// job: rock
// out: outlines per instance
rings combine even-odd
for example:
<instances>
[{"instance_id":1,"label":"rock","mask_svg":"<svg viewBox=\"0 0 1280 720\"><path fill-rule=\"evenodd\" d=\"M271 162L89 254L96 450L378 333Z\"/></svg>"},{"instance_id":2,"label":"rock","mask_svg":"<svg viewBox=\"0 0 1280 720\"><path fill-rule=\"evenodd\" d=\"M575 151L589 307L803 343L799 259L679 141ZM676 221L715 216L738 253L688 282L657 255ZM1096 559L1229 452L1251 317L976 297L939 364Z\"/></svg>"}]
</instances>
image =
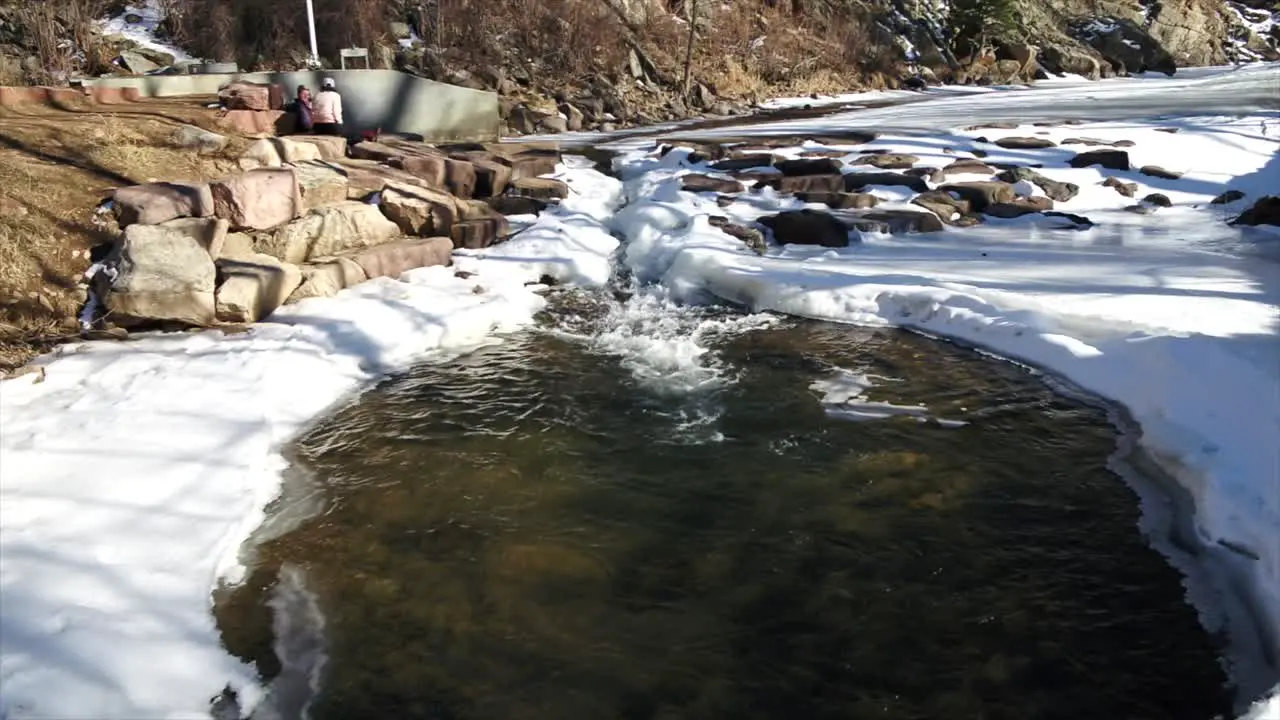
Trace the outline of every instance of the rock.
<instances>
[{"instance_id":1,"label":"rock","mask_svg":"<svg viewBox=\"0 0 1280 720\"><path fill-rule=\"evenodd\" d=\"M151 183L117 189L113 196L114 211L120 226L125 227L133 224L154 225L177 218L192 217L207 217L214 214L215 203L208 184L160 183Z\"/></svg>"},{"instance_id":2,"label":"rock","mask_svg":"<svg viewBox=\"0 0 1280 720\"><path fill-rule=\"evenodd\" d=\"M978 124L965 127L964 130L970 132L991 129L1017 129L1020 125L1016 122L1005 121L1003 122L997 122Z\"/></svg>"},{"instance_id":3,"label":"rock","mask_svg":"<svg viewBox=\"0 0 1280 720\"><path fill-rule=\"evenodd\" d=\"M340 257L326 262L299 266L303 281L285 302L292 304L311 297L330 297L342 290L351 287L368 279L360 266L348 258Z\"/></svg>"},{"instance_id":4,"label":"rock","mask_svg":"<svg viewBox=\"0 0 1280 720\"><path fill-rule=\"evenodd\" d=\"M449 168L449 159L442 156L401 156L392 160L391 166L404 171L423 181L428 186L441 189L446 188Z\"/></svg>"},{"instance_id":5,"label":"rock","mask_svg":"<svg viewBox=\"0 0 1280 720\"><path fill-rule=\"evenodd\" d=\"M383 192L381 200L383 213L405 234L426 237L448 235L461 213L458 200L449 194L431 189L389 184Z\"/></svg>"},{"instance_id":6,"label":"rock","mask_svg":"<svg viewBox=\"0 0 1280 720\"><path fill-rule=\"evenodd\" d=\"M713 170L725 172L733 172L750 169L771 167L777 161L777 157L769 153L745 153L714 162L709 167Z\"/></svg>"},{"instance_id":7,"label":"rock","mask_svg":"<svg viewBox=\"0 0 1280 720\"><path fill-rule=\"evenodd\" d=\"M760 179L757 186L770 186L782 193L794 194L799 193L824 192L841 192L844 188L844 180L841 174L837 173L785 176L773 175Z\"/></svg>"},{"instance_id":8,"label":"rock","mask_svg":"<svg viewBox=\"0 0 1280 720\"><path fill-rule=\"evenodd\" d=\"M789 211L761 218L759 222L772 230L776 241L780 244L796 244L817 245L825 247L847 247L849 243L849 228L831 213L805 209L796 211Z\"/></svg>"},{"instance_id":9,"label":"rock","mask_svg":"<svg viewBox=\"0 0 1280 720\"><path fill-rule=\"evenodd\" d=\"M1109 177L1100 183L1104 186L1114 188L1119 194L1131 198L1135 196L1138 187L1136 183L1127 183L1113 177Z\"/></svg>"},{"instance_id":10,"label":"rock","mask_svg":"<svg viewBox=\"0 0 1280 720\"><path fill-rule=\"evenodd\" d=\"M302 282L302 274L298 267L289 263L284 263L268 255L255 253L247 256L217 260L217 269L224 278L216 293L216 316L219 321L233 323L252 323L267 317L287 300Z\"/></svg>"},{"instance_id":11,"label":"rock","mask_svg":"<svg viewBox=\"0 0 1280 720\"><path fill-rule=\"evenodd\" d=\"M324 206L345 202L348 198L349 187L348 176L339 166L319 160L313 160L297 163L293 168L298 180L303 200L304 211Z\"/></svg>"},{"instance_id":12,"label":"rock","mask_svg":"<svg viewBox=\"0 0 1280 720\"><path fill-rule=\"evenodd\" d=\"M399 39L407 39L411 38L411 29L408 23L402 22L390 22L388 25L388 29L392 37Z\"/></svg>"},{"instance_id":13,"label":"rock","mask_svg":"<svg viewBox=\"0 0 1280 720\"><path fill-rule=\"evenodd\" d=\"M925 192L929 189L926 182L921 178L903 174L890 172L856 172L845 174L842 179L843 189L848 192L861 190L866 187L875 185L886 186L905 186L915 192Z\"/></svg>"},{"instance_id":14,"label":"rock","mask_svg":"<svg viewBox=\"0 0 1280 720\"><path fill-rule=\"evenodd\" d=\"M451 230L451 238L455 248L480 249L496 244L506 237L510 231L509 226L505 218L500 217L490 219L468 220L456 223Z\"/></svg>"},{"instance_id":15,"label":"rock","mask_svg":"<svg viewBox=\"0 0 1280 720\"><path fill-rule=\"evenodd\" d=\"M544 200L563 199L569 197L569 187L565 182L550 178L525 177L511 182L512 193L519 196ZM738 191L742 186L738 185Z\"/></svg>"},{"instance_id":16,"label":"rock","mask_svg":"<svg viewBox=\"0 0 1280 720\"><path fill-rule=\"evenodd\" d=\"M218 258L223 252L223 247L228 234L229 224L226 220L210 217L206 218L181 218L168 221L158 226L169 231L186 235L206 250L212 258Z\"/></svg>"},{"instance_id":17,"label":"rock","mask_svg":"<svg viewBox=\"0 0 1280 720\"><path fill-rule=\"evenodd\" d=\"M503 219L502 214L498 212L490 206L488 202L484 200L458 200L458 221L463 221L493 219Z\"/></svg>"},{"instance_id":18,"label":"rock","mask_svg":"<svg viewBox=\"0 0 1280 720\"><path fill-rule=\"evenodd\" d=\"M216 273L213 259L205 247L184 230L162 226L134 224L126 228L122 239L106 261L117 273L106 295L105 304L114 322L125 325L148 320L171 321L200 326L211 324L215 319L214 289Z\"/></svg>"},{"instance_id":19,"label":"rock","mask_svg":"<svg viewBox=\"0 0 1280 720\"><path fill-rule=\"evenodd\" d=\"M566 117L566 130L575 132L582 130L584 122L584 116L583 112L571 104L567 103L562 103L559 107L560 112Z\"/></svg>"},{"instance_id":20,"label":"rock","mask_svg":"<svg viewBox=\"0 0 1280 720\"><path fill-rule=\"evenodd\" d=\"M512 167L512 180L530 177L537 177L554 173L561 160L561 153L556 149L532 148L514 154L508 158Z\"/></svg>"},{"instance_id":21,"label":"rock","mask_svg":"<svg viewBox=\"0 0 1280 720\"><path fill-rule=\"evenodd\" d=\"M1006 149L1042 149L1056 147L1055 143L1047 138L1035 137L1006 137L995 140L994 144Z\"/></svg>"},{"instance_id":22,"label":"rock","mask_svg":"<svg viewBox=\"0 0 1280 720\"><path fill-rule=\"evenodd\" d=\"M1074 184L1052 180L1028 168L1016 167L1002 172L997 176L999 180L1013 184L1020 182L1029 182L1041 188L1049 198L1057 202L1066 202L1075 197L1079 191L1079 186Z\"/></svg>"},{"instance_id":23,"label":"rock","mask_svg":"<svg viewBox=\"0 0 1280 720\"><path fill-rule=\"evenodd\" d=\"M1105 147L1122 148L1133 147L1135 143L1129 140L1110 141L1101 139L1085 137L1073 137L1065 139L1060 143L1063 145L1082 145L1094 147Z\"/></svg>"},{"instance_id":24,"label":"rock","mask_svg":"<svg viewBox=\"0 0 1280 720\"><path fill-rule=\"evenodd\" d=\"M954 224L963 217L968 215L973 211L970 202L962 198L958 198L943 190L934 190L917 195L911 202L930 211L942 221L948 224Z\"/></svg>"},{"instance_id":25,"label":"rock","mask_svg":"<svg viewBox=\"0 0 1280 720\"><path fill-rule=\"evenodd\" d=\"M697 83L693 89L693 101L696 106L703 109L710 109L714 107L716 103L716 98L714 93L705 85L701 83Z\"/></svg>"},{"instance_id":26,"label":"rock","mask_svg":"<svg viewBox=\"0 0 1280 720\"><path fill-rule=\"evenodd\" d=\"M704 192L735 193L743 191L744 187L739 181L725 178L721 178L703 174L686 174L681 177L681 190L692 192Z\"/></svg>"},{"instance_id":27,"label":"rock","mask_svg":"<svg viewBox=\"0 0 1280 720\"><path fill-rule=\"evenodd\" d=\"M540 116L523 104L512 109L507 120L508 127L516 133L525 135L534 134L537 130L537 124Z\"/></svg>"},{"instance_id":28,"label":"rock","mask_svg":"<svg viewBox=\"0 0 1280 720\"><path fill-rule=\"evenodd\" d=\"M123 50L120 54L120 64L131 73L138 75L143 75L156 72L161 69L161 66L135 50Z\"/></svg>"},{"instance_id":29,"label":"rock","mask_svg":"<svg viewBox=\"0 0 1280 720\"><path fill-rule=\"evenodd\" d=\"M255 254L252 237L244 233L227 233L219 251L214 257L215 260L225 258L237 258Z\"/></svg>"},{"instance_id":30,"label":"rock","mask_svg":"<svg viewBox=\"0 0 1280 720\"><path fill-rule=\"evenodd\" d=\"M263 168L249 171L239 175L210 184L214 214L229 221L234 229L247 229L264 230L278 226L300 216L304 207L297 176L291 168Z\"/></svg>"},{"instance_id":31,"label":"rock","mask_svg":"<svg viewBox=\"0 0 1280 720\"><path fill-rule=\"evenodd\" d=\"M939 172L943 181L951 175L966 174L978 174L990 176L996 173L996 169L977 159L966 158L957 160L942 168Z\"/></svg>"},{"instance_id":32,"label":"rock","mask_svg":"<svg viewBox=\"0 0 1280 720\"><path fill-rule=\"evenodd\" d=\"M1069 161L1072 168L1083 168L1095 165L1099 165L1107 169L1120 170L1130 170L1130 160L1127 151L1111 149L1086 151L1078 154Z\"/></svg>"},{"instance_id":33,"label":"rock","mask_svg":"<svg viewBox=\"0 0 1280 720\"><path fill-rule=\"evenodd\" d=\"M414 149L408 149L401 147L393 147L381 142L365 140L350 146L350 157L361 160L370 160L379 162L390 163L396 159L409 155L422 155ZM442 157L442 153L430 152L435 156Z\"/></svg>"},{"instance_id":34,"label":"rock","mask_svg":"<svg viewBox=\"0 0 1280 720\"><path fill-rule=\"evenodd\" d=\"M1150 193L1142 199L1142 202L1158 207L1168 208L1172 206L1171 200L1168 196L1161 193Z\"/></svg>"},{"instance_id":35,"label":"rock","mask_svg":"<svg viewBox=\"0 0 1280 720\"><path fill-rule=\"evenodd\" d=\"M1144 175L1167 180L1177 180L1182 177L1182 173L1170 171L1158 166L1150 165L1140 167L1139 172Z\"/></svg>"},{"instance_id":36,"label":"rock","mask_svg":"<svg viewBox=\"0 0 1280 720\"><path fill-rule=\"evenodd\" d=\"M302 135L293 135L280 139L292 144L307 144L314 145L319 153L319 159L335 162L343 160L347 157L348 144L346 137L336 136ZM286 152L284 159L288 162L292 162Z\"/></svg>"},{"instance_id":37,"label":"rock","mask_svg":"<svg viewBox=\"0 0 1280 720\"><path fill-rule=\"evenodd\" d=\"M548 207L548 202L539 198L517 195L504 195L486 199L486 201L492 209L504 215L535 215L540 213Z\"/></svg>"},{"instance_id":38,"label":"rock","mask_svg":"<svg viewBox=\"0 0 1280 720\"><path fill-rule=\"evenodd\" d=\"M1014 185L1000 181L977 181L956 183L943 186L939 190L952 193L969 202L974 212L983 212L992 204L1013 202L1016 197Z\"/></svg>"},{"instance_id":39,"label":"rock","mask_svg":"<svg viewBox=\"0 0 1280 720\"><path fill-rule=\"evenodd\" d=\"M228 137L199 128L191 125L183 124L172 134L172 141L175 146L185 149L191 149L203 154L220 152L225 148L229 141Z\"/></svg>"},{"instance_id":40,"label":"rock","mask_svg":"<svg viewBox=\"0 0 1280 720\"><path fill-rule=\"evenodd\" d=\"M865 155L854 161L853 165L867 165L883 169L905 169L913 167L920 160L917 156L908 154L882 153L884 154Z\"/></svg>"},{"instance_id":41,"label":"rock","mask_svg":"<svg viewBox=\"0 0 1280 720\"><path fill-rule=\"evenodd\" d=\"M1228 190L1219 195L1212 200L1211 204L1217 205L1234 203L1246 197L1245 193L1234 189L1232 190Z\"/></svg>"},{"instance_id":42,"label":"rock","mask_svg":"<svg viewBox=\"0 0 1280 720\"><path fill-rule=\"evenodd\" d=\"M886 226L890 234L939 232L944 229L943 223L935 213L896 209L894 210L878 210L873 212L861 214L860 219L881 223Z\"/></svg>"},{"instance_id":43,"label":"rock","mask_svg":"<svg viewBox=\"0 0 1280 720\"><path fill-rule=\"evenodd\" d=\"M474 197L477 184L477 168L473 163L446 157L445 162L445 174L444 187L457 197L467 199Z\"/></svg>"},{"instance_id":44,"label":"rock","mask_svg":"<svg viewBox=\"0 0 1280 720\"><path fill-rule=\"evenodd\" d=\"M540 118L537 124L537 131L544 133L555 134L567 132L568 128L568 120L558 115L549 115Z\"/></svg>"},{"instance_id":45,"label":"rock","mask_svg":"<svg viewBox=\"0 0 1280 720\"><path fill-rule=\"evenodd\" d=\"M1098 60L1088 53L1070 48L1063 48L1051 46L1043 49L1040 58L1045 69L1055 74L1060 75L1068 73L1080 75L1092 80L1097 80L1101 78L1101 66Z\"/></svg>"},{"instance_id":46,"label":"rock","mask_svg":"<svg viewBox=\"0 0 1280 720\"><path fill-rule=\"evenodd\" d=\"M1016 197L1011 201L995 203L988 206L984 211L987 215L1000 218L1015 218L1023 215L1042 212L1053 208L1053 201L1046 197L1035 196L1031 197Z\"/></svg>"},{"instance_id":47,"label":"rock","mask_svg":"<svg viewBox=\"0 0 1280 720\"><path fill-rule=\"evenodd\" d=\"M1148 215L1156 213L1157 208L1154 206L1143 204L1137 204L1133 205L1125 206L1124 210L1131 213L1143 215Z\"/></svg>"},{"instance_id":48,"label":"rock","mask_svg":"<svg viewBox=\"0 0 1280 720\"><path fill-rule=\"evenodd\" d=\"M243 82L234 82L219 90L218 96L223 107L229 110L246 110L257 111L280 110L282 104L272 107L272 92L270 86Z\"/></svg>"},{"instance_id":49,"label":"rock","mask_svg":"<svg viewBox=\"0 0 1280 720\"><path fill-rule=\"evenodd\" d=\"M365 249L349 256L364 272L368 278L387 277L397 278L406 271L422 267L450 265L454 246L450 237L429 237L408 239L392 242Z\"/></svg>"},{"instance_id":50,"label":"rock","mask_svg":"<svg viewBox=\"0 0 1280 720\"><path fill-rule=\"evenodd\" d=\"M283 165L279 144L273 139L263 138L251 143L240 158L240 167L245 170L260 168L277 168Z\"/></svg>"},{"instance_id":51,"label":"rock","mask_svg":"<svg viewBox=\"0 0 1280 720\"><path fill-rule=\"evenodd\" d=\"M277 111L229 110L219 117L220 124L228 128L233 134L252 137L264 135L289 135L296 131L296 114L289 112Z\"/></svg>"},{"instance_id":52,"label":"rock","mask_svg":"<svg viewBox=\"0 0 1280 720\"><path fill-rule=\"evenodd\" d=\"M796 197L804 203L818 203L823 204L833 209L871 209L880 203L880 199L874 195L865 193L854 193L823 191L803 192L796 193Z\"/></svg>"},{"instance_id":53,"label":"rock","mask_svg":"<svg viewBox=\"0 0 1280 720\"><path fill-rule=\"evenodd\" d=\"M726 218L716 216L709 219L712 225L728 235L740 240L750 249L758 255L764 255L768 247L764 235L757 229L729 222Z\"/></svg>"},{"instance_id":54,"label":"rock","mask_svg":"<svg viewBox=\"0 0 1280 720\"><path fill-rule=\"evenodd\" d=\"M1046 217L1059 217L1068 220L1076 227L1071 229L1087 229L1093 227L1094 223L1086 217L1081 215L1058 211L1046 211L1042 214Z\"/></svg>"},{"instance_id":55,"label":"rock","mask_svg":"<svg viewBox=\"0 0 1280 720\"><path fill-rule=\"evenodd\" d=\"M1250 226L1265 225L1280 226L1280 196L1263 196L1254 205L1232 221L1231 225L1246 225Z\"/></svg>"},{"instance_id":56,"label":"rock","mask_svg":"<svg viewBox=\"0 0 1280 720\"><path fill-rule=\"evenodd\" d=\"M832 158L805 158L784 160L778 162L773 166L785 176L792 176L815 175L835 173L839 173L843 165L840 161Z\"/></svg>"},{"instance_id":57,"label":"rock","mask_svg":"<svg viewBox=\"0 0 1280 720\"><path fill-rule=\"evenodd\" d=\"M255 250L294 264L341 254L348 251L382 244L400 236L400 231L396 224L384 216L377 206L355 201L349 201L320 208L271 232L254 235Z\"/></svg>"},{"instance_id":58,"label":"rock","mask_svg":"<svg viewBox=\"0 0 1280 720\"><path fill-rule=\"evenodd\" d=\"M480 157L472 156L470 162L475 174L475 185L471 197L480 198L493 197L504 193L511 179L512 168L505 160L491 156L487 157ZM463 157L452 158L461 161ZM448 180L446 172L446 184Z\"/></svg>"}]
</instances>

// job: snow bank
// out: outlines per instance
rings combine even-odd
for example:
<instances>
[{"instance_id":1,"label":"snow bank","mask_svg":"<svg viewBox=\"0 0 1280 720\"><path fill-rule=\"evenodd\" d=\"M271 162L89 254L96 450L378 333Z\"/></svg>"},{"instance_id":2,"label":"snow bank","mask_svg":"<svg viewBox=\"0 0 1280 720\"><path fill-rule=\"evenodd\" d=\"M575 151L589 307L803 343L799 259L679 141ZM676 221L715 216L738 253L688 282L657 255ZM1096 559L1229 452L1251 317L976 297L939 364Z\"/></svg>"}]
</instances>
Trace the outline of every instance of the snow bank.
<instances>
[{"instance_id":1,"label":"snow bank","mask_svg":"<svg viewBox=\"0 0 1280 720\"><path fill-rule=\"evenodd\" d=\"M156 35L165 17L165 13L158 0L146 0L146 2L125 5L125 11L116 17L98 22L98 28L102 35L120 35L136 43L140 46L172 55L176 61L193 60L192 56L176 46L159 40ZM132 24L126 20L131 16L136 16L140 21Z\"/></svg>"},{"instance_id":2,"label":"snow bank","mask_svg":"<svg viewBox=\"0 0 1280 720\"><path fill-rule=\"evenodd\" d=\"M0 631L0 718L70 718L204 717L210 700L229 684L249 708L262 698L255 670L224 652L210 609L210 592L218 582L238 580L241 544L263 520L263 509L279 492L284 444L329 407L392 370L431 355L464 350L531 323L545 301L527 285L552 261L545 254L561 253L572 270L561 279L599 281L598 253L609 254L601 224L620 186L593 171L570 167L559 172L577 191L561 211L545 215L527 232L556 239L530 248L530 266L517 273L493 260L481 260L470 277L457 277L455 268L426 268L363 283L328 299L312 299L283 309L245 333L148 334L130 342L93 342L70 346L40 360L45 372L0 382ZM587 248L579 259L565 248Z\"/></svg>"},{"instance_id":3,"label":"snow bank","mask_svg":"<svg viewBox=\"0 0 1280 720\"><path fill-rule=\"evenodd\" d=\"M721 209L710 192L701 196L679 190L679 175L706 167L688 164L688 152L677 149L658 159L645 152L631 152L619 162L632 203L615 217L615 226L628 239L624 260L641 280L661 283L688 302L714 297L748 307L819 319L873 325L901 325L975 344L1064 375L1085 389L1124 404L1141 425L1144 448L1187 490L1195 504L1195 526L1204 544L1200 559L1231 568L1247 581L1266 633L1248 624L1229 628L1256 664L1280 650L1280 259L1280 238L1260 229L1233 229L1224 221L1258 196L1280 185L1276 114L931 134L921 137L883 137L870 147L917 154L921 165L937 166L968 155L974 136L1046 134L1057 141L1073 136L1131 140L1133 165L1158 164L1185 174L1180 180L1162 180L1132 171L1070 168L1065 162L1083 147L1008 152L984 143L988 162L1045 163L1042 174L1081 185L1080 195L1057 209L1086 214L1097 226L1085 231L1061 229L1065 222L1040 216L989 221L977 229L909 236L864 235L847 249L796 246L772 247L763 258L708 223L708 215L723 215L740 222L799 205L796 200L758 192ZM1139 184L1137 199L1153 191L1167 195L1174 206L1145 216L1123 210L1135 202L1098 183L1108 175ZM1245 693L1257 693L1278 679L1276 667L1236 668ZM1209 200L1230 187L1250 196L1232 206L1210 205Z\"/></svg>"}]
</instances>

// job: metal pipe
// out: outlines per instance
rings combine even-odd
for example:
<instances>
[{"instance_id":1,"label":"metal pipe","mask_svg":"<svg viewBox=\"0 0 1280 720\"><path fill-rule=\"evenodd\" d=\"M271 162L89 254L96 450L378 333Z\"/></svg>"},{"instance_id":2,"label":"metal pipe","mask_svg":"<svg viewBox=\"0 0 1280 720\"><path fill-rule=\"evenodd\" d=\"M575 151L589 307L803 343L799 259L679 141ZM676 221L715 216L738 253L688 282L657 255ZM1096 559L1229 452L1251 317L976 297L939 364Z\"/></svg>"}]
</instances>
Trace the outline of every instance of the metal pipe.
<instances>
[{"instance_id":1,"label":"metal pipe","mask_svg":"<svg viewBox=\"0 0 1280 720\"><path fill-rule=\"evenodd\" d=\"M313 4L313 0L306 0L307 15L308 23L312 66L318 68L320 64L318 52Z\"/></svg>"}]
</instances>

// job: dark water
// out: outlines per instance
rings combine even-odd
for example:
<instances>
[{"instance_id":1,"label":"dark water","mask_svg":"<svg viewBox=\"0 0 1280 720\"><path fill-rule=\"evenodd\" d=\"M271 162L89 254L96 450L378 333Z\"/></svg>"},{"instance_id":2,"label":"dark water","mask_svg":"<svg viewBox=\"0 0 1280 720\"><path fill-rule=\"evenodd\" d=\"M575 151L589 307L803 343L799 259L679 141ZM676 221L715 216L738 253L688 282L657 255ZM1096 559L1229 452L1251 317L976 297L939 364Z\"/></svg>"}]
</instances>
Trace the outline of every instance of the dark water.
<instances>
[{"instance_id":1,"label":"dark water","mask_svg":"<svg viewBox=\"0 0 1280 720\"><path fill-rule=\"evenodd\" d=\"M302 439L299 452L324 489L324 512L262 547L254 575L216 609L228 646L272 677L278 672L268 603L280 567L298 567L324 616L328 661L312 712L315 718L1207 718L1231 710L1215 648L1185 601L1179 575L1139 537L1137 499L1105 465L1116 440L1103 412L1057 396L1025 370L905 333L800 322L723 338L711 344L732 379L693 398L640 387L618 359L552 333L535 333L444 366L422 366L382 385ZM956 428L906 417L856 423L827 417L810 385L838 367L894 378L869 391L872 399L928 406L930 416L968 421ZM690 441L680 421L694 406L720 441Z\"/></svg>"}]
</instances>

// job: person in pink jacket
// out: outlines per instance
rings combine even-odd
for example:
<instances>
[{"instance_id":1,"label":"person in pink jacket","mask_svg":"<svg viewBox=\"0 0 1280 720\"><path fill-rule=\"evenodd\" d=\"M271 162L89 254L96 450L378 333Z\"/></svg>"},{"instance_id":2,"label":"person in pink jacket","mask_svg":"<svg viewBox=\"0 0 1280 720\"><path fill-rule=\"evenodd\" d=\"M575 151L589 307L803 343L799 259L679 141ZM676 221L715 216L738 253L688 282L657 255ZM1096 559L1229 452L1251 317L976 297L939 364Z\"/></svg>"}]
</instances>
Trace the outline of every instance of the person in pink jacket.
<instances>
[{"instance_id":1,"label":"person in pink jacket","mask_svg":"<svg viewBox=\"0 0 1280 720\"><path fill-rule=\"evenodd\" d=\"M341 95L337 92L335 83L332 78L324 78L321 91L313 98L311 110L312 114L314 133L322 135L343 135L343 109Z\"/></svg>"}]
</instances>

